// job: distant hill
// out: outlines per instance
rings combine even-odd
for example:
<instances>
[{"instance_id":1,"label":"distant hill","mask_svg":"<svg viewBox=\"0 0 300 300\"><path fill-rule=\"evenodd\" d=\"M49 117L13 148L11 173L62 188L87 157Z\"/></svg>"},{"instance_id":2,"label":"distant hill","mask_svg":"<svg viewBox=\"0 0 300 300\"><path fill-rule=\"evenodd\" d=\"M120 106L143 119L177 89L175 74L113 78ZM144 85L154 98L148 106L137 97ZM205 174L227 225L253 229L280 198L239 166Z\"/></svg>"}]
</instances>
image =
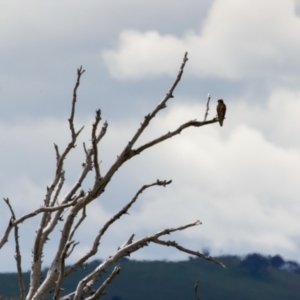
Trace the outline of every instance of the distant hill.
<instances>
[{"instance_id":1,"label":"distant hill","mask_svg":"<svg viewBox=\"0 0 300 300\"><path fill-rule=\"evenodd\" d=\"M106 300L174 300L195 299L194 292L195 281L199 279L199 295L201 300L267 300L300 300L300 267L298 263L282 259L279 255L266 257L259 254L250 254L243 259L236 256L222 256L216 258L226 264L226 270L210 262L197 258L191 258L186 261L175 262L161 261L136 261L123 258L119 263L122 269L120 274L107 289L108 294L100 298ZM1 273L0 278L0 295L7 297L19 297L19 292L16 273ZM73 291L79 279L97 266L100 261L93 261L88 264L86 269L80 269L67 279L63 286L65 295ZM25 273L25 280L27 288L29 283L29 273Z\"/></svg>"}]
</instances>

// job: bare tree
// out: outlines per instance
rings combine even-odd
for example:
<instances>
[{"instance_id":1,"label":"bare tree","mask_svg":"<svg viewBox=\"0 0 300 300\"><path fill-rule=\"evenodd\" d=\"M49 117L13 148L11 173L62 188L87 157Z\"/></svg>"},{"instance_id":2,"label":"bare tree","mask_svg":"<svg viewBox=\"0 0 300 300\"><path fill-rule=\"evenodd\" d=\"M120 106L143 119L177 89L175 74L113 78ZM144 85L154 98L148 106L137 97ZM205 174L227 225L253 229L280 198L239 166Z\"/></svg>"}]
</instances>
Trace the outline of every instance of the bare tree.
<instances>
[{"instance_id":1,"label":"bare tree","mask_svg":"<svg viewBox=\"0 0 300 300\"><path fill-rule=\"evenodd\" d=\"M166 107L167 101L173 97L173 93L181 78L188 59L185 53L179 72L169 91L159 104L154 108L152 112L145 116L139 127L118 157L105 174L101 172L98 153L98 146L107 131L108 125L106 121L99 127L101 120L101 110L97 109L91 132L91 143L87 148L84 143L85 161L77 180L71 188L64 196L60 196L65 179L64 162L71 150L75 147L77 139L83 128L75 129L74 121L77 93L84 70L80 67L77 71L77 80L73 92L73 97L70 118L68 119L71 136L69 143L64 151L60 152L58 146L54 144L56 156L56 169L52 183L47 188L43 206L27 214L17 218L11 205L9 199L4 199L10 210L11 216L6 229L0 241L0 249L5 245L12 230L14 230L15 247L16 251L15 256L19 280L21 300L38 300L45 299L49 292L54 291L53 299L67 299L78 300L83 298L91 300L101 297L107 285L119 274L120 266L116 266L105 281L98 284L97 288L92 287L107 268L113 265L120 259L152 243L175 248L180 251L191 254L216 263L223 267L222 263L197 251L191 250L180 245L175 241L165 240L161 237L201 224L200 220L173 228L165 228L158 232L134 241L134 234L124 239L124 244L102 262L86 276L79 281L77 286L72 293L60 298L60 293L64 279L97 253L101 238L112 224L129 211L130 207L135 203L142 192L151 187L156 186L164 187L170 184L172 180L159 180L141 187L131 201L110 218L98 232L89 251L74 263L67 267L65 263L67 258L71 257L74 249L78 244L74 239L74 235L86 217L86 207L92 202L103 194L107 186L117 170L126 162L146 150L179 134L184 130L190 127L200 127L218 122L217 117L207 121L210 97L208 97L204 121L191 120L182 124L174 130L160 136L136 148L135 144L157 113ZM21 254L19 243L18 228L22 222L40 215L40 219L34 242L30 276L30 286L27 295L23 281L21 261ZM60 220L63 224L56 252L45 278L41 281L43 251L47 240L56 227ZM80 189L89 172L94 172L95 176L94 180L88 191ZM76 216L80 216L77 221Z\"/></svg>"}]
</instances>

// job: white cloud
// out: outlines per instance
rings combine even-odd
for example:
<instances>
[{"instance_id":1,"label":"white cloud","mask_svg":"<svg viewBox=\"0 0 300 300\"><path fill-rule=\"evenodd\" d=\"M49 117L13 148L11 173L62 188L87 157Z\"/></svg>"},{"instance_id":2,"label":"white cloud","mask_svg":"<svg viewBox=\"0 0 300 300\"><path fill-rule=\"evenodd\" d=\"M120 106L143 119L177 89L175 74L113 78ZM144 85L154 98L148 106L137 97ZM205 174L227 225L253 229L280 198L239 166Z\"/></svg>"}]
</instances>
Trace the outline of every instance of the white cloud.
<instances>
[{"instance_id":1,"label":"white cloud","mask_svg":"<svg viewBox=\"0 0 300 300\"><path fill-rule=\"evenodd\" d=\"M120 34L119 46L117 50L106 51L103 53L103 57L112 75L117 78L130 78L137 79L145 77L154 76L158 74L173 74L178 65L180 58L186 50L180 41L174 35L162 36L158 33L154 31L150 31L143 33L133 30L126 30Z\"/></svg>"},{"instance_id":2,"label":"white cloud","mask_svg":"<svg viewBox=\"0 0 300 300\"><path fill-rule=\"evenodd\" d=\"M175 74L181 57L185 51L189 52L190 61L187 69L190 74L202 77L208 76L227 79L240 80L244 78L255 78L259 77L269 80L273 78L283 81L290 81L296 72L298 73L300 62L299 56L300 44L298 37L298 33L300 29L300 21L295 12L295 5L293 0L274 3L273 1L255 2L249 0L240 2L235 0L227 1L216 0L213 4L202 29L197 32L193 31L188 31L181 37L160 34L155 31L142 32L135 30L124 30L120 35L117 48L104 51L102 56L112 76L121 79L140 79L154 76Z\"/></svg>"}]
</instances>

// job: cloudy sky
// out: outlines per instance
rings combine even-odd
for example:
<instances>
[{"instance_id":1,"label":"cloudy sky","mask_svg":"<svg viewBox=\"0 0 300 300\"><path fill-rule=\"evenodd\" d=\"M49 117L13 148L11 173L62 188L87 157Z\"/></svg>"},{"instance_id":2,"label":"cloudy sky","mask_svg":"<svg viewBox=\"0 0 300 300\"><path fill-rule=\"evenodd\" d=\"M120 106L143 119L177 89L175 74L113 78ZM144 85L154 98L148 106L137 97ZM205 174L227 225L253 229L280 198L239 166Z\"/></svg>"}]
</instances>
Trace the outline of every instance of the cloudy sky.
<instances>
[{"instance_id":1,"label":"cloudy sky","mask_svg":"<svg viewBox=\"0 0 300 300\"><path fill-rule=\"evenodd\" d=\"M300 136L298 132L300 122L300 1L206 0L151 0L73 1L1 1L0 6L0 133L1 146L0 167L0 198L9 197L18 217L42 205L47 186L52 181L55 167L54 141L62 150L69 138L68 120L77 67L82 65L85 70L79 92L75 122L76 128L86 125L76 147L66 162L66 192L79 174L84 157L82 143L90 141L90 132L95 110L101 108L103 119L109 122L108 132L99 146L103 172L108 169L144 118L163 98L176 76L185 51L189 58L183 77L167 107L152 122L141 139L140 144L176 128L182 123L194 119L203 120L207 94L211 94L212 100L209 118L215 117L216 100L222 97L227 105L227 116L222 128L217 124L200 128L192 128L126 163L117 173L104 194L87 210L88 218L76 237L80 243L74 252L73 261L89 249L95 234L108 219L128 202L142 185L151 183L159 179L173 179L172 184L166 188L154 187L143 194L128 215L112 226L103 239L96 258L106 258L133 233L139 238L169 227L179 226L199 219L204 224L169 237L194 250L209 250L212 255L229 254L243 255L254 252L273 255L280 254L286 259L300 261ZM20 229L24 269L29 270L33 240L38 219L23 223ZM132 259L186 259L188 256L173 249L151 246L133 255ZM14 242L11 235L8 243L0 250L0 271L14 271ZM49 265L57 245L58 233L54 233L45 250L44 265ZM0 205L0 232L4 232L10 215L4 201ZM89 182L82 187L88 190Z\"/></svg>"}]
</instances>

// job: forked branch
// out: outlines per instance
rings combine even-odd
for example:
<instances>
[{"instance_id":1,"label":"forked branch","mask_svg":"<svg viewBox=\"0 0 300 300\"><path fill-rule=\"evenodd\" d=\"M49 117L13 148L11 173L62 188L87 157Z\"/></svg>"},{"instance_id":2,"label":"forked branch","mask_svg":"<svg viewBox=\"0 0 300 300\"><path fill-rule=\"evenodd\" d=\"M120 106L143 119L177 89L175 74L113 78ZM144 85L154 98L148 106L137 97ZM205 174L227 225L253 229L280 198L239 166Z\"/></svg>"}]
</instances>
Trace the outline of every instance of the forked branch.
<instances>
[{"instance_id":1,"label":"forked branch","mask_svg":"<svg viewBox=\"0 0 300 300\"><path fill-rule=\"evenodd\" d=\"M100 241L102 237L110 226L119 219L122 217L120 216L127 214L131 206L136 202L138 198L143 192L145 190L151 187L156 186L161 186L165 187L166 185L171 184L172 180L167 181L165 180L157 180L157 181L151 184L146 185L142 186L130 202L127 203L121 210L108 220L100 230L94 240L92 249L83 256L65 272L65 276L68 276L91 257L97 253L99 245L100 245Z\"/></svg>"},{"instance_id":2,"label":"forked branch","mask_svg":"<svg viewBox=\"0 0 300 300\"><path fill-rule=\"evenodd\" d=\"M178 84L181 79L185 66L188 60L188 56L187 58L188 53L186 52L185 54L177 76L171 87L169 91L166 95L153 111L145 117L143 122L142 122L140 127L137 131L136 133L128 144L129 149L133 146L150 122L156 115L159 111L167 107L166 104L169 99L174 97L173 93Z\"/></svg>"},{"instance_id":3,"label":"forked branch","mask_svg":"<svg viewBox=\"0 0 300 300\"><path fill-rule=\"evenodd\" d=\"M184 230L188 228L196 226L202 224L198 219L197 221L189 224L174 228L168 228L161 231L153 235L144 237L123 247L118 249L114 254L109 257L103 262L93 271L79 282L74 295L69 295L69 300L78 300L86 295L84 291L90 291L91 288L105 270L114 263L115 263L122 257L127 256L136 251L144 247L149 245L149 243L153 242L159 238L160 236L172 234L170 233L174 232Z\"/></svg>"},{"instance_id":4,"label":"forked branch","mask_svg":"<svg viewBox=\"0 0 300 300\"><path fill-rule=\"evenodd\" d=\"M183 75L184 69L188 60L187 53L185 53L178 73L168 92L152 112L146 115L140 125L115 161L105 174L101 174L98 144L106 133L109 124L105 121L99 131L99 125L101 121L101 110L97 109L91 133L91 143L86 147L84 143L85 160L82 164L82 169L73 185L64 196L61 196L65 180L64 161L72 149L76 147L77 138L83 129L83 127L76 131L74 123L77 94L82 74L86 71L81 67L77 69L77 77L73 92L70 116L68 120L71 138L65 149L60 153L58 146L54 144L56 159L56 169L52 183L48 186L43 206L17 219L10 204L8 199L4 199L10 210L12 216L0 242L0 249L7 241L11 230L15 229L16 259L22 300L25 300L25 290L22 277L21 258L18 233L18 224L41 213L41 219L36 232L36 236L33 247L33 254L30 278L30 288L26 300L44 300L50 291L54 289L54 299L70 299L78 300L85 296L89 300L100 298L106 287L119 273L121 267L115 267L109 277L95 290L93 286L106 269L117 263L120 258L127 256L152 243L173 247L180 251L194 255L213 262L225 268L222 263L197 251L191 250L180 245L175 241L163 241L160 237L201 224L200 220L195 222L174 228L167 228L155 234L143 237L136 241L133 234L111 255L78 283L77 290L67 296L60 298L60 293L63 280L91 257L98 252L101 239L113 224L129 211L143 191L153 186L165 186L171 183L171 180L158 180L154 183L142 186L128 203L108 220L104 224L95 237L91 249L77 260L72 266L65 270L66 259L72 254L75 247L79 243L74 240L75 233L82 224L86 217L86 207L102 194L116 172L125 162L146 150L179 134L189 127L199 127L215 123L218 119L207 120L209 108L210 96L208 94L206 109L203 121L191 120L180 125L176 129L145 143L137 148L133 148L139 138L158 112L167 107L167 102L174 97L174 92ZM57 226L59 221L63 221L60 238L57 243L57 249L50 267L45 279L41 282L42 258L45 244L49 236ZM82 190L83 184L88 174L94 168L95 178L88 190ZM76 220L81 212L81 217Z\"/></svg>"},{"instance_id":5,"label":"forked branch","mask_svg":"<svg viewBox=\"0 0 300 300\"><path fill-rule=\"evenodd\" d=\"M111 274L110 275L96 291L93 295L85 299L88 300L95 300L99 298L103 295L105 295L104 291L107 286L114 280L116 276L120 274L121 267L120 266L116 266L113 270Z\"/></svg>"}]
</instances>

